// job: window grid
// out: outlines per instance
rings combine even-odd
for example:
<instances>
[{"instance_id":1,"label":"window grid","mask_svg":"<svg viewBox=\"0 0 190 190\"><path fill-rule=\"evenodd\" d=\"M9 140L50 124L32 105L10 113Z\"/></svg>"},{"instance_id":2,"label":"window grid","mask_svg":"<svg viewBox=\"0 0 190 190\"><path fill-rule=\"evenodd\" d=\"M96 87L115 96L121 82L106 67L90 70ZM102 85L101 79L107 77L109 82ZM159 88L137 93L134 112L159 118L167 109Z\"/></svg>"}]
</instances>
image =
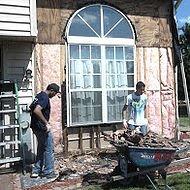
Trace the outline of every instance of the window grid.
<instances>
[{"instance_id":1,"label":"window grid","mask_svg":"<svg viewBox=\"0 0 190 190\"><path fill-rule=\"evenodd\" d=\"M91 42L90 37L85 37L85 35L76 37L68 35L69 48L69 60L68 79L69 88L68 86L69 93L68 93L70 102L68 107L70 111L69 118L70 118L68 126L73 125L85 125L97 123L104 123L117 122L121 121L121 109L124 104L126 96L134 89L134 40L129 38L124 38L116 40L107 36L126 18L120 13L120 18L104 35L104 22L103 18L104 10L103 12L104 7L109 8L109 6L101 5L94 5L100 7L100 24L101 26L99 35L94 28L80 15L80 11L77 12L73 17L77 16L96 34L97 38L93 37ZM96 46L100 48L100 58L92 58L92 47ZM78 58L72 58L71 53L70 47L75 44L78 48ZM106 59L106 47L113 47L113 59ZM82 47L89 47L89 57L82 57ZM117 56L116 48L122 48L121 58ZM77 81L77 77L83 79L83 86L79 84L78 86L76 85ZM113 81L110 87L107 85L108 83L107 77L113 77ZM94 86L96 81L95 76L100 77L99 86ZM113 61L109 63L112 64L112 71L109 71L107 63L109 61ZM132 53L130 52L126 54L127 48L133 48ZM83 66L79 71L76 68L78 64ZM133 80L132 85L124 84L128 79L130 84ZM121 80L126 79L123 84L118 81L123 81ZM115 10L115 9L110 7L110 10ZM87 80L89 86L85 84ZM97 68L99 63L99 71ZM121 68L125 68L123 72ZM73 39L73 44L70 39ZM110 43L114 41L115 44ZM70 68L73 66L74 63L74 68ZM85 11L85 8L81 10ZM69 27L68 29L68 33L69 35ZM96 63L96 66L92 65ZM96 70L93 68L97 67ZM116 10L116 12L120 12Z\"/></svg>"}]
</instances>

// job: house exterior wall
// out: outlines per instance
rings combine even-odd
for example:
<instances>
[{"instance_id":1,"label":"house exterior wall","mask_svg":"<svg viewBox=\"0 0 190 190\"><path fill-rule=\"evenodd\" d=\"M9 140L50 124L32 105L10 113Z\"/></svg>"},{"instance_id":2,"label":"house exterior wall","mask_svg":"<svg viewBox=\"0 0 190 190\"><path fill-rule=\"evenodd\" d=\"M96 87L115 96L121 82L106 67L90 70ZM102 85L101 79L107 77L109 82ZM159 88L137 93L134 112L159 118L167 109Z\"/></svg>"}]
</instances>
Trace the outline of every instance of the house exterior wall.
<instances>
[{"instance_id":1,"label":"house exterior wall","mask_svg":"<svg viewBox=\"0 0 190 190\"><path fill-rule=\"evenodd\" d=\"M33 78L26 80L25 72L28 68L32 71L34 70L33 65L34 61L33 56L34 58L33 49L33 45L31 42L11 41L10 40L4 41L4 40L0 42L2 52L1 53L1 65L2 67L0 79L3 81L12 81L16 82L18 89L18 104L19 118L19 122L23 130L22 133L22 144L25 151L26 160L30 160L32 159L33 145L31 129L29 128L30 118L30 114L28 111L29 104L32 102L34 90L33 88L34 84L33 82ZM32 76L34 73L33 71ZM15 129L14 132L16 131Z\"/></svg>"},{"instance_id":2,"label":"house exterior wall","mask_svg":"<svg viewBox=\"0 0 190 190\"><path fill-rule=\"evenodd\" d=\"M135 1L135 0L128 1L114 0L101 2L103 1L91 1L87 0L75 1L71 1L67 0L63 1L51 1L39 0L37 4L38 34L36 49L36 92L42 89L44 89L49 82L56 82L60 84L65 80L65 73L64 69L67 60L66 57L67 50L66 49L65 33L67 24L73 13L84 6L94 3L105 3L118 9L129 18L136 33L136 61L137 81L142 80L145 82L148 96L148 105L146 113L149 123L149 128L154 131L171 138L174 137L175 131L175 95L173 51L172 38L172 16L173 12L172 7L172 1L160 0L156 1L152 0ZM72 128L68 128L62 138L62 129L64 128L61 104L60 100L55 98L52 102L52 115L51 119L54 124L54 132L56 144L61 147L60 142L64 141L64 145L70 150L75 149L91 147L98 147L98 140L102 144L103 142L100 135L97 131L98 127L89 127L88 131L82 127ZM65 138L72 140L66 145ZM115 130L119 125L110 127ZM85 140L81 146L81 138ZM101 130L104 130L104 126L102 126ZM91 138L93 135L93 141Z\"/></svg>"},{"instance_id":3,"label":"house exterior wall","mask_svg":"<svg viewBox=\"0 0 190 190\"><path fill-rule=\"evenodd\" d=\"M17 0L11 1L13 0L9 0L3 1L5 0L0 0L0 35L3 36L22 36L32 37L37 35L36 15L36 1L34 0Z\"/></svg>"},{"instance_id":4,"label":"house exterior wall","mask_svg":"<svg viewBox=\"0 0 190 190\"><path fill-rule=\"evenodd\" d=\"M37 44L35 49L36 53L36 60L35 65L36 75L35 84L36 92L38 92L42 90L45 90L48 84L54 82L58 84L61 84L65 77L63 67L65 59L64 59L63 55L65 54L65 50L63 46L58 44L59 45L53 44ZM55 142L55 151L58 152L62 150L62 122L61 99L59 99L56 95L55 97L51 99L51 113L50 122L53 126L52 133L53 131Z\"/></svg>"},{"instance_id":5,"label":"house exterior wall","mask_svg":"<svg viewBox=\"0 0 190 190\"><path fill-rule=\"evenodd\" d=\"M170 138L173 138L175 133L175 116L176 112L175 109L176 105L175 100L175 92L174 73L174 69L172 52L172 48L168 47L169 48L147 48L141 47L137 49L137 62L138 80L145 81L146 87L146 92L148 96L148 101L147 112L146 112L149 124L149 129L150 129L160 134L162 134Z\"/></svg>"}]
</instances>

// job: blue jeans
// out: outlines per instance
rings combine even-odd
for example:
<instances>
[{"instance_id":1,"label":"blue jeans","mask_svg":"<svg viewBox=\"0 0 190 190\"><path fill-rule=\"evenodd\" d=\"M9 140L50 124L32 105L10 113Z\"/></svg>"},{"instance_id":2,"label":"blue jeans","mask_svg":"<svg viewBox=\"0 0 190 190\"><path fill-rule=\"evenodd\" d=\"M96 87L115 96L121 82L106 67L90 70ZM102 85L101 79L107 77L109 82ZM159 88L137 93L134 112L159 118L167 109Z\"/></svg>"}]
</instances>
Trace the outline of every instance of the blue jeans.
<instances>
[{"instance_id":1,"label":"blue jeans","mask_svg":"<svg viewBox=\"0 0 190 190\"><path fill-rule=\"evenodd\" d=\"M36 136L38 142L37 151L36 161L33 168L32 172L34 173L38 173L38 174L42 173L46 175L52 172L54 172L54 150L53 137L51 132L46 132L42 130L33 130L33 131Z\"/></svg>"},{"instance_id":2,"label":"blue jeans","mask_svg":"<svg viewBox=\"0 0 190 190\"><path fill-rule=\"evenodd\" d=\"M147 125L141 125L140 128L140 131L143 135L144 137L147 133ZM131 130L135 130L136 127L140 127L138 126L130 124L128 124L128 126Z\"/></svg>"}]
</instances>

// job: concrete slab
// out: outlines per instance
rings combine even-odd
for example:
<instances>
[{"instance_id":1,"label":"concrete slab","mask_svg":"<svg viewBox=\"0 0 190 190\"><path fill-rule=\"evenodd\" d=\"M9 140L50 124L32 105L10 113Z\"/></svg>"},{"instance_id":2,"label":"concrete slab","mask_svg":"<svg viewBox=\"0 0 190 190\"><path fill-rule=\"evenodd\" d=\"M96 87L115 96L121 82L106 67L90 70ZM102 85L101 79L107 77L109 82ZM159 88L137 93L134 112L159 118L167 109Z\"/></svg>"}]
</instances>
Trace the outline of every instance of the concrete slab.
<instances>
[{"instance_id":1,"label":"concrete slab","mask_svg":"<svg viewBox=\"0 0 190 190\"><path fill-rule=\"evenodd\" d=\"M0 190L22 190L21 184L20 181L20 174L16 173L11 173L9 174L1 174L0 177Z\"/></svg>"}]
</instances>

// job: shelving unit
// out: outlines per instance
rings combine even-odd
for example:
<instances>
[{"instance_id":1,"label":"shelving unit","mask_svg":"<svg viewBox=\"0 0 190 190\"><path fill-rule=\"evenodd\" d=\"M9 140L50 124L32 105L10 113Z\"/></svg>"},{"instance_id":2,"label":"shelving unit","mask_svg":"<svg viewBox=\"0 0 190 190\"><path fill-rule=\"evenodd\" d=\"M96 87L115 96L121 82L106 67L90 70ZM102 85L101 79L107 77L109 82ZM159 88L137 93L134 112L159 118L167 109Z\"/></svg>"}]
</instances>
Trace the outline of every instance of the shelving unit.
<instances>
[{"instance_id":1,"label":"shelving unit","mask_svg":"<svg viewBox=\"0 0 190 190\"><path fill-rule=\"evenodd\" d=\"M18 94L18 90L17 85L15 82L7 81L0 81L0 168L12 168L10 167L16 163L14 162L23 161L22 140L22 131L19 124L19 113Z\"/></svg>"}]
</instances>

